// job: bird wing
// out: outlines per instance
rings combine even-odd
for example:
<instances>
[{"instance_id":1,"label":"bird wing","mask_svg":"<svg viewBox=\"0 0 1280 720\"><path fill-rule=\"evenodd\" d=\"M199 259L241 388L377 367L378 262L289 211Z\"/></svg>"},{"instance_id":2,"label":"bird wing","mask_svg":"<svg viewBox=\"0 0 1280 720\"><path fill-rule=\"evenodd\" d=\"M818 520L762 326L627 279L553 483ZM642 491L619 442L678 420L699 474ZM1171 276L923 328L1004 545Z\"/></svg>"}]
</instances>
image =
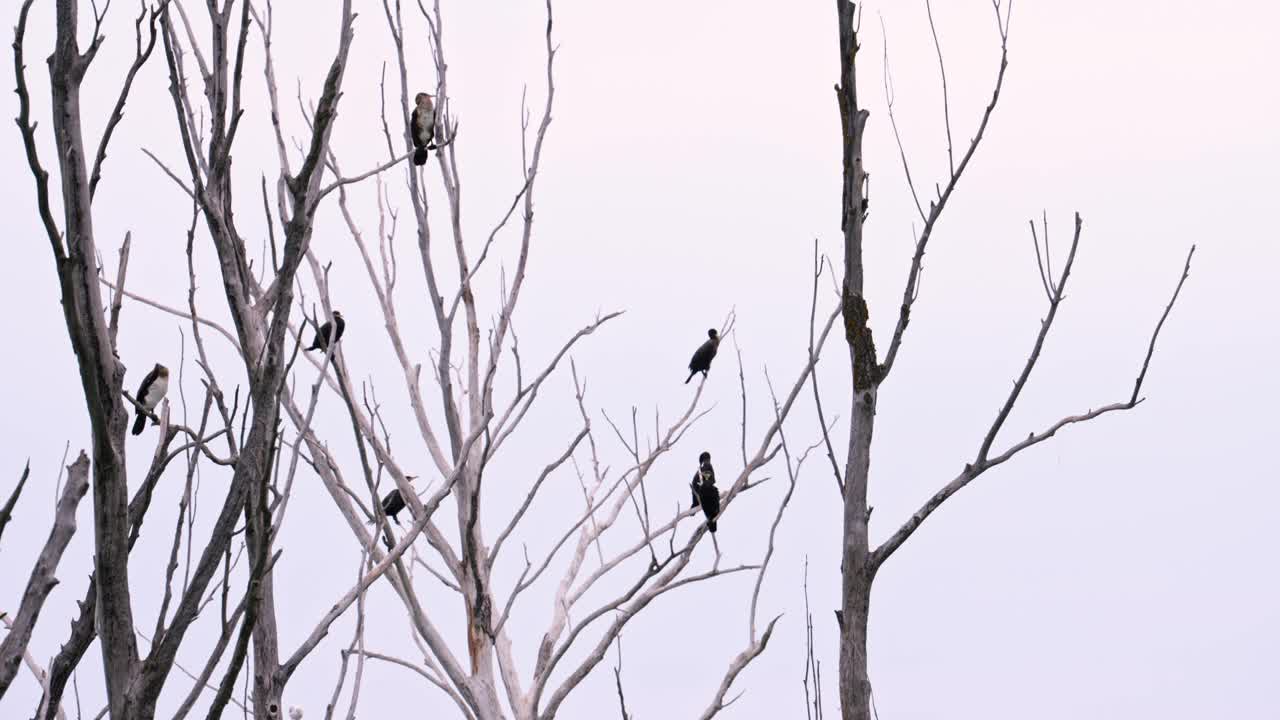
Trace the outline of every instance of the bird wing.
<instances>
[{"instance_id":1,"label":"bird wing","mask_svg":"<svg viewBox=\"0 0 1280 720\"><path fill-rule=\"evenodd\" d=\"M384 513L390 513L394 508L399 494L397 489L393 489L385 495L382 500L381 503Z\"/></svg>"},{"instance_id":2,"label":"bird wing","mask_svg":"<svg viewBox=\"0 0 1280 720\"><path fill-rule=\"evenodd\" d=\"M714 341L708 340L701 345L695 352L690 361L689 366L691 370L709 362L714 355L715 349Z\"/></svg>"},{"instance_id":3,"label":"bird wing","mask_svg":"<svg viewBox=\"0 0 1280 720\"><path fill-rule=\"evenodd\" d=\"M411 114L410 122L411 138L415 148L421 148L426 144L423 140L422 136L423 132L423 128L419 110L415 108Z\"/></svg>"},{"instance_id":4,"label":"bird wing","mask_svg":"<svg viewBox=\"0 0 1280 720\"><path fill-rule=\"evenodd\" d=\"M140 403L145 402L145 396L149 388L158 376L158 372L154 366L150 372L145 375L139 387L136 398Z\"/></svg>"},{"instance_id":5,"label":"bird wing","mask_svg":"<svg viewBox=\"0 0 1280 720\"><path fill-rule=\"evenodd\" d=\"M713 517L719 514L720 506L720 494L717 488L711 486L706 488L706 496L702 501L703 506L708 512L709 516Z\"/></svg>"}]
</instances>

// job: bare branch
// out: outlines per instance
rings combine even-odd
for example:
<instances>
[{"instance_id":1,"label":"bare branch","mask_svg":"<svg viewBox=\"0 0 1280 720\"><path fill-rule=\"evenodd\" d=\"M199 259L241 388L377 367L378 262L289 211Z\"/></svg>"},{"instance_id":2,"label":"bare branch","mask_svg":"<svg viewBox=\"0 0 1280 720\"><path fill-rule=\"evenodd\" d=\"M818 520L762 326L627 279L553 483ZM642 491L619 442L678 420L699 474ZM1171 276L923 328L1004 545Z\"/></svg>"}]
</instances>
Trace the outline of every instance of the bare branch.
<instances>
[{"instance_id":1,"label":"bare branch","mask_svg":"<svg viewBox=\"0 0 1280 720\"><path fill-rule=\"evenodd\" d=\"M950 174L954 177L956 173L952 137L946 74L944 60L932 11L930 0L925 0L926 10L931 33L938 60L943 100L944 119L947 141L947 150Z\"/></svg>"},{"instance_id":2,"label":"bare branch","mask_svg":"<svg viewBox=\"0 0 1280 720\"><path fill-rule=\"evenodd\" d=\"M221 325L205 318L192 315L126 290L104 279L100 279L102 284L124 296L171 315L207 326L215 330L230 342L235 350L243 356L243 351L234 335Z\"/></svg>"},{"instance_id":3,"label":"bare branch","mask_svg":"<svg viewBox=\"0 0 1280 720\"><path fill-rule=\"evenodd\" d=\"M894 112L895 96L888 50L888 34L881 14L880 20L883 43L883 82L886 110L894 136L907 184L917 211L922 221L927 221L927 216L923 209L920 199L913 180L904 145Z\"/></svg>"},{"instance_id":4,"label":"bare branch","mask_svg":"<svg viewBox=\"0 0 1280 720\"><path fill-rule=\"evenodd\" d=\"M379 174L407 159L414 154L409 152L392 159L368 171L349 178L341 177L333 183L327 186L320 191L317 196L317 203L331 192L348 185L357 183Z\"/></svg>"},{"instance_id":5,"label":"bare branch","mask_svg":"<svg viewBox=\"0 0 1280 720\"><path fill-rule=\"evenodd\" d=\"M90 462L83 450L77 459L68 469L68 479L57 505L53 527L33 569L17 613L8 633L0 644L0 697L4 694L14 679L45 601L58 581L55 574L62 555L76 530L76 511L80 501L88 491Z\"/></svg>"},{"instance_id":6,"label":"bare branch","mask_svg":"<svg viewBox=\"0 0 1280 720\"><path fill-rule=\"evenodd\" d=\"M839 492L842 498L845 491L844 480L838 464L830 438L829 428L832 426L826 420L821 401L821 395L818 385L818 369L815 361L810 380L814 392L815 408L821 429L827 455L830 461ZM815 268L809 322L809 354L813 357L817 357L814 340L817 300L818 283L822 273L825 257L818 254L818 241L815 237L814 246Z\"/></svg>"},{"instance_id":7,"label":"bare branch","mask_svg":"<svg viewBox=\"0 0 1280 720\"><path fill-rule=\"evenodd\" d=\"M400 658L377 652L364 650L358 652L365 657L378 660L410 670L445 692L458 706L467 720L473 720L475 716L454 689L442 681L434 674L420 667Z\"/></svg>"},{"instance_id":8,"label":"bare branch","mask_svg":"<svg viewBox=\"0 0 1280 720\"><path fill-rule=\"evenodd\" d=\"M89 194L93 196L101 176L101 169L106 157L108 144L116 128L123 118L123 111L137 73L149 58L155 46L157 35L157 18L170 0L159 0L158 6L149 11L144 7L135 22L135 57L126 74L116 103L110 115L95 157L89 183ZM142 25L145 18L147 23L148 35L144 48Z\"/></svg>"},{"instance_id":9,"label":"bare branch","mask_svg":"<svg viewBox=\"0 0 1280 720\"><path fill-rule=\"evenodd\" d=\"M16 121L21 133L29 168L36 184L37 207L56 260L60 262L66 259L61 233L52 213L48 188L49 175L40 162L35 135L36 123L31 120L31 103L25 75L24 44L29 12L34 0L25 0L20 10L13 43L16 90L19 100L19 114Z\"/></svg>"},{"instance_id":10,"label":"bare branch","mask_svg":"<svg viewBox=\"0 0 1280 720\"><path fill-rule=\"evenodd\" d=\"M1048 313L1042 322L1037 338L1020 374L1016 380L1010 393L984 438L977 454L977 465L984 464L991 446L1019 397L1037 363L1045 341L1051 328L1064 294L1066 282L1073 266L1082 228L1082 220L1077 212L1075 219L1075 229L1067 260L1061 275L1052 287L1053 295L1050 299Z\"/></svg>"},{"instance_id":11,"label":"bare branch","mask_svg":"<svg viewBox=\"0 0 1280 720\"><path fill-rule=\"evenodd\" d=\"M119 325L119 317L123 298L120 292L115 292L113 299L110 312L109 331L110 345L115 349ZM125 285L131 241L131 232L127 232L119 254L119 265L116 280L116 287L123 288Z\"/></svg>"},{"instance_id":12,"label":"bare branch","mask_svg":"<svg viewBox=\"0 0 1280 720\"><path fill-rule=\"evenodd\" d=\"M725 697L732 684L739 674L757 657L764 652L775 628L777 621L781 618L780 614L771 620L758 640L752 640L748 647L733 660L708 708L700 716L700 720L709 720L737 699L725 702Z\"/></svg>"},{"instance_id":13,"label":"bare branch","mask_svg":"<svg viewBox=\"0 0 1280 720\"><path fill-rule=\"evenodd\" d=\"M23 662L43 689L47 696L48 690L48 673L38 663L28 650L24 649L22 657ZM11 632L15 625L6 613L0 610L0 622ZM57 720L66 720L65 712L58 706L52 713ZM45 714L41 711L40 715Z\"/></svg>"},{"instance_id":14,"label":"bare branch","mask_svg":"<svg viewBox=\"0 0 1280 720\"><path fill-rule=\"evenodd\" d=\"M376 579L382 576L424 530L436 508L450 492L464 471L466 465L460 464L440 489L435 492L429 502L424 504L424 513L415 519L412 526L389 553L363 576L358 584L341 598L320 621L308 637L282 666L287 673L296 667L327 633L330 626ZM474 432L465 442L464 449L468 450L479 438L482 432Z\"/></svg>"},{"instance_id":15,"label":"bare branch","mask_svg":"<svg viewBox=\"0 0 1280 720\"><path fill-rule=\"evenodd\" d=\"M1134 389L1130 399L1130 404L1135 404L1140 401L1140 392L1152 357L1154 353L1157 338L1181 291L1182 287L1189 275L1192 258L1196 249L1194 245L1189 249L1184 265L1183 271L1172 296L1165 308L1152 334L1142 367L1135 381Z\"/></svg>"},{"instance_id":16,"label":"bare branch","mask_svg":"<svg viewBox=\"0 0 1280 720\"><path fill-rule=\"evenodd\" d=\"M872 553L871 568L877 568L905 542L931 514L949 498L984 472L1011 459L1020 452L1047 440L1069 425L1086 422L1111 412L1131 410L1141 403L1140 390L1153 353L1156 341L1189 273L1191 260L1194 253L1194 245L1187 256L1182 273L1172 296L1152 333L1144 360L1135 382L1135 390L1127 401L1109 404L1080 414L1064 417L1039 433L1033 433L994 457L987 457L985 450L980 450L978 459L968 465L950 482L936 493L893 534ZM1023 383L1034 363L1052 317L1044 322L1035 347L1020 379ZM987 435L992 438L1007 414L1007 408L1021 390L1019 382ZM1054 295L1057 302L1061 301L1064 283L1072 261L1070 255ZM984 439L984 449L990 444Z\"/></svg>"},{"instance_id":17,"label":"bare branch","mask_svg":"<svg viewBox=\"0 0 1280 720\"><path fill-rule=\"evenodd\" d=\"M999 67L991 97L983 113L974 136L959 163L955 165L945 186L939 193L936 201L931 201L928 214L924 218L924 224L917 242L903 293L903 298L893 336L879 374L881 379L887 377L896 359L909 321L911 308L917 297L916 289L919 281L926 249L936 224L959 181L979 147L999 99L1008 63L1008 22L1011 12L1011 3L1002 16L997 5L997 26L1001 41L1001 53ZM947 104L944 90L944 106Z\"/></svg>"},{"instance_id":18,"label":"bare branch","mask_svg":"<svg viewBox=\"0 0 1280 720\"><path fill-rule=\"evenodd\" d=\"M0 537L2 537L4 529L11 519L13 509L16 505L30 473L30 465L28 460L21 475L17 484L3 507L0 507Z\"/></svg>"},{"instance_id":19,"label":"bare branch","mask_svg":"<svg viewBox=\"0 0 1280 720\"><path fill-rule=\"evenodd\" d=\"M504 530L500 533L490 553L490 566L494 562L504 542L527 512L543 482L548 476L570 458L577 447L590 431L588 424L577 434L563 453L555 460L544 468L535 481L524 501Z\"/></svg>"}]
</instances>

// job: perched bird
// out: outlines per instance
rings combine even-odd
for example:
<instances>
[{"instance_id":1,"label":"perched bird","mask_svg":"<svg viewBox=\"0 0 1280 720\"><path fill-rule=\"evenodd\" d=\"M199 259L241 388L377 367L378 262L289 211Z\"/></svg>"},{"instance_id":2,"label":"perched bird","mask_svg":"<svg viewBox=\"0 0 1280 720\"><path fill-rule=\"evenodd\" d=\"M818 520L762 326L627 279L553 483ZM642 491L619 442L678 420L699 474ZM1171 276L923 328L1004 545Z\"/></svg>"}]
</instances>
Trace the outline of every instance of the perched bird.
<instances>
[{"instance_id":1,"label":"perched bird","mask_svg":"<svg viewBox=\"0 0 1280 720\"><path fill-rule=\"evenodd\" d=\"M690 484L692 493L692 503L691 508L697 508L700 503L699 492L704 477L710 477L714 485L714 471L711 464L709 452L703 451L699 457L699 469L696 471Z\"/></svg>"},{"instance_id":2,"label":"perched bird","mask_svg":"<svg viewBox=\"0 0 1280 720\"><path fill-rule=\"evenodd\" d=\"M702 452L699 458L699 470L692 485L694 492L694 507L701 506L706 517L708 530L713 533L717 530L716 520L720 510L720 494L715 482L715 474L710 461L710 456L709 452Z\"/></svg>"},{"instance_id":3,"label":"perched bird","mask_svg":"<svg viewBox=\"0 0 1280 720\"><path fill-rule=\"evenodd\" d=\"M317 349L323 352L327 352L330 341L335 343L340 341L345 328L345 322L340 312L334 310L333 315L333 321L324 323L318 330L311 346L306 348L308 351Z\"/></svg>"},{"instance_id":4,"label":"perched bird","mask_svg":"<svg viewBox=\"0 0 1280 720\"><path fill-rule=\"evenodd\" d=\"M431 95L427 93L418 93L415 98L415 107L411 114L410 121L411 138L415 149L413 160L414 164L420 166L426 164L428 157L428 152L433 146L436 121L436 114Z\"/></svg>"},{"instance_id":5,"label":"perched bird","mask_svg":"<svg viewBox=\"0 0 1280 720\"><path fill-rule=\"evenodd\" d=\"M686 381L686 385L694 375L700 372L706 377L713 359L717 352L720 340L717 330L711 328L708 332L709 339L700 346L691 358L689 365L690 374Z\"/></svg>"},{"instance_id":6,"label":"perched bird","mask_svg":"<svg viewBox=\"0 0 1280 720\"><path fill-rule=\"evenodd\" d=\"M153 411L166 394L167 390L169 370L158 362L144 378L137 392L136 399L148 412ZM136 413L136 418L132 428L132 435L140 435L145 428L147 416L139 408Z\"/></svg>"},{"instance_id":7,"label":"perched bird","mask_svg":"<svg viewBox=\"0 0 1280 720\"><path fill-rule=\"evenodd\" d=\"M382 498L381 503L382 510L386 516L395 521L398 526L400 524L397 517L398 513L405 509L406 502L398 487L393 489ZM406 481L412 482L416 476L405 476Z\"/></svg>"}]
</instances>

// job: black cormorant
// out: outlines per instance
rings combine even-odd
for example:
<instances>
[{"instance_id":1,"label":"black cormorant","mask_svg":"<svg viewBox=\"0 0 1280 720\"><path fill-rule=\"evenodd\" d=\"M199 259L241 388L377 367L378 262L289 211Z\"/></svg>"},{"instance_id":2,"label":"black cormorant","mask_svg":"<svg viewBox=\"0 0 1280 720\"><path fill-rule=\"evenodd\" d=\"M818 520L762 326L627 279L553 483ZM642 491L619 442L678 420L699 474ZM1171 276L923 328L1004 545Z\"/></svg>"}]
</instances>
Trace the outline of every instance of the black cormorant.
<instances>
[{"instance_id":1,"label":"black cormorant","mask_svg":"<svg viewBox=\"0 0 1280 720\"><path fill-rule=\"evenodd\" d=\"M711 329L707 331L709 339L702 344L693 355L689 363L690 374L686 380L686 385L694 375L700 372L706 377L713 359L717 352L720 339L717 330Z\"/></svg>"},{"instance_id":2,"label":"black cormorant","mask_svg":"<svg viewBox=\"0 0 1280 720\"><path fill-rule=\"evenodd\" d=\"M717 530L716 519L720 510L720 495L715 483L715 474L711 462L709 453L704 451L699 457L699 468L690 486L693 492L693 507L701 506L707 519L707 526L709 531L713 533Z\"/></svg>"},{"instance_id":3,"label":"black cormorant","mask_svg":"<svg viewBox=\"0 0 1280 720\"><path fill-rule=\"evenodd\" d=\"M406 502L398 487L393 489L382 498L381 503L383 513L398 524L400 524L397 517L398 513L405 509ZM405 476L406 481L411 483L417 476Z\"/></svg>"},{"instance_id":4,"label":"black cormorant","mask_svg":"<svg viewBox=\"0 0 1280 720\"><path fill-rule=\"evenodd\" d=\"M320 350L323 352L327 352L331 337L333 342L339 342L345 329L345 322L340 312L334 310L333 315L333 321L324 323L317 332L312 344L307 350Z\"/></svg>"}]
</instances>

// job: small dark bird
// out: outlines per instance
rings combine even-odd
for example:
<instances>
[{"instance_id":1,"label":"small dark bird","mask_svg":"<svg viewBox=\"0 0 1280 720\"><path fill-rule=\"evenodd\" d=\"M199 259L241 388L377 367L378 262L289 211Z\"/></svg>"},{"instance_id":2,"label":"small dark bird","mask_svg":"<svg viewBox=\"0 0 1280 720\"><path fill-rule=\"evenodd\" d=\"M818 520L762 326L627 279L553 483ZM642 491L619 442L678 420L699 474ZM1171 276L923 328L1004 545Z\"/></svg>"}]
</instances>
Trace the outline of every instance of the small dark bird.
<instances>
[{"instance_id":1,"label":"small dark bird","mask_svg":"<svg viewBox=\"0 0 1280 720\"><path fill-rule=\"evenodd\" d=\"M333 321L324 323L317 332L312 344L306 350L320 350L323 352L327 352L331 339L333 343L339 342L345 329L345 322L340 312L334 310L333 315Z\"/></svg>"},{"instance_id":2,"label":"small dark bird","mask_svg":"<svg viewBox=\"0 0 1280 720\"><path fill-rule=\"evenodd\" d=\"M381 503L383 513L399 525L397 514L406 508L406 502L398 487L393 489L382 498ZM406 481L412 482L416 476L405 476Z\"/></svg>"},{"instance_id":3,"label":"small dark bird","mask_svg":"<svg viewBox=\"0 0 1280 720\"><path fill-rule=\"evenodd\" d=\"M426 164L428 157L428 152L433 146L436 122L436 114L431 95L427 93L418 93L415 98L415 107L411 114L410 121L411 138L415 149L413 160L414 164L420 166Z\"/></svg>"},{"instance_id":4,"label":"small dark bird","mask_svg":"<svg viewBox=\"0 0 1280 720\"><path fill-rule=\"evenodd\" d=\"M137 401L149 412L153 411L166 394L167 390L169 370L158 362L145 377L139 387L136 397ZM136 418L132 428L132 435L141 435L146 425L147 416L139 408L136 413Z\"/></svg>"},{"instance_id":5,"label":"small dark bird","mask_svg":"<svg viewBox=\"0 0 1280 720\"><path fill-rule=\"evenodd\" d=\"M709 452L703 451L699 457L699 469L695 473L691 482L692 502L691 508L695 508L699 506L700 501L699 496L699 492L704 476L710 476L714 483L714 471L711 465Z\"/></svg>"},{"instance_id":6,"label":"small dark bird","mask_svg":"<svg viewBox=\"0 0 1280 720\"><path fill-rule=\"evenodd\" d=\"M715 474L710 459L710 454L704 451L699 457L699 468L691 485L693 493L693 507L701 506L707 519L707 526L709 531L713 533L717 530L716 519L720 510L720 494L715 483Z\"/></svg>"},{"instance_id":7,"label":"small dark bird","mask_svg":"<svg viewBox=\"0 0 1280 720\"><path fill-rule=\"evenodd\" d=\"M689 365L690 374L686 380L686 385L694 375L700 372L706 377L713 359L717 352L720 340L717 330L711 328L708 332L709 339L700 346L691 358Z\"/></svg>"}]
</instances>

